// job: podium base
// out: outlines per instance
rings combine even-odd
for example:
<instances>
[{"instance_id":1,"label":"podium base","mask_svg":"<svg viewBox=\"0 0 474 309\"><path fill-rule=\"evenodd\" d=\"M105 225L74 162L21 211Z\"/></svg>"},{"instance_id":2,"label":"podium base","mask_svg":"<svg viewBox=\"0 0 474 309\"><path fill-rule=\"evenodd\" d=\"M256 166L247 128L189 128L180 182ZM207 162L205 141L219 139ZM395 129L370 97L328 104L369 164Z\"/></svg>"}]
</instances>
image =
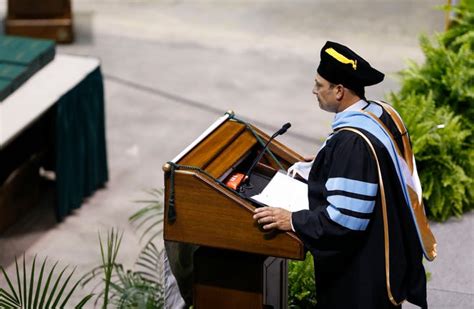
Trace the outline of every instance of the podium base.
<instances>
[{"instance_id":1,"label":"podium base","mask_svg":"<svg viewBox=\"0 0 474 309\"><path fill-rule=\"evenodd\" d=\"M270 308L279 309L287 308L287 297L288 293L287 278L287 260L285 259L258 255L234 251L200 247L194 255L194 273L193 296L194 308L200 309L209 308Z\"/></svg>"}]
</instances>

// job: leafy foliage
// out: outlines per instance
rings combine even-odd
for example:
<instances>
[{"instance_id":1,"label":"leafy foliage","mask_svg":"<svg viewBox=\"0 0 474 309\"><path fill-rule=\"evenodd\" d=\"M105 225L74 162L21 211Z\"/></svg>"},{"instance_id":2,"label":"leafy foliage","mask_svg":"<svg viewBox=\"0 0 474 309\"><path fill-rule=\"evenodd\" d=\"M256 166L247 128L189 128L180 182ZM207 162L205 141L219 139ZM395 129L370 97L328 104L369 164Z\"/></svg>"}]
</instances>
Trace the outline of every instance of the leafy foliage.
<instances>
[{"instance_id":1,"label":"leafy foliage","mask_svg":"<svg viewBox=\"0 0 474 309\"><path fill-rule=\"evenodd\" d=\"M426 203L427 214L432 218L439 220L444 220L453 215L459 216L464 212L472 208L472 201L474 189L474 182L471 176L474 169L474 149L467 147L467 140L472 131L462 127L460 115L456 116L446 107L436 108L432 93L425 96L413 94L402 98L392 95L392 103L403 116L413 142L413 150L416 156L420 179L423 186L423 197ZM417 112L412 112L415 105Z\"/></svg>"},{"instance_id":2,"label":"leafy foliage","mask_svg":"<svg viewBox=\"0 0 474 309\"><path fill-rule=\"evenodd\" d=\"M144 200L139 200L135 202L145 205L130 217L129 220L132 224L136 225L137 230L141 230L142 235L139 241L142 241L145 237L149 237L146 242L146 245L162 235L163 209L162 198L163 194L163 190L157 189L153 189L146 192L150 195L150 199Z\"/></svg>"},{"instance_id":3,"label":"leafy foliage","mask_svg":"<svg viewBox=\"0 0 474 309\"><path fill-rule=\"evenodd\" d=\"M448 7L444 8L454 10L455 16L450 28L446 31L435 36L433 43L427 36L422 35L420 39L420 46L425 56L426 60L423 65L419 65L410 61L409 68L401 72L403 80L401 95L409 94L414 92L418 94L426 94L428 90L433 91L436 106L449 106L457 113L464 114L467 118L472 120L474 105L474 4L462 0L460 6L452 8Z\"/></svg>"},{"instance_id":4,"label":"leafy foliage","mask_svg":"<svg viewBox=\"0 0 474 309\"><path fill-rule=\"evenodd\" d=\"M102 299L102 307L106 309L110 303L116 308L164 308L164 293L162 279L163 250L158 250L153 241L162 234L161 224L163 216L163 209L161 201L162 190L152 190L148 192L151 196L149 200L142 200L137 202L146 205L129 218L130 222L136 224L137 229L142 231L141 239L148 237L146 243L137 260L135 270L125 270L122 264L117 263L117 257L123 236L113 229L108 232L105 245L99 235L102 260L102 264L91 270L84 278L84 285L89 284L99 277L102 277L102 281L94 287L94 291L102 285L102 289L96 298L95 305Z\"/></svg>"},{"instance_id":5,"label":"leafy foliage","mask_svg":"<svg viewBox=\"0 0 474 309\"><path fill-rule=\"evenodd\" d=\"M102 289L96 297L95 306L102 300L102 308L107 308L110 304L117 308L163 308L164 304L163 290L159 275L162 258L161 253L152 243L146 246L139 256L137 263L139 267L139 271L125 270L122 264L117 263L117 257L123 235L112 229L107 234L107 239L104 244L99 235L102 258L102 264L94 268L84 276L84 281L83 285L88 285L100 276L102 280L94 287L94 291L103 285Z\"/></svg>"},{"instance_id":6,"label":"leafy foliage","mask_svg":"<svg viewBox=\"0 0 474 309\"><path fill-rule=\"evenodd\" d=\"M474 45L473 34L472 30L474 23L474 0L464 0L456 7L445 7L445 10L453 10L455 14L454 15L454 20L452 21L452 25L449 30L445 32L441 38L443 46L450 46L451 49L456 50L465 44L467 44L470 46L471 50L474 49Z\"/></svg>"},{"instance_id":7,"label":"leafy foliage","mask_svg":"<svg viewBox=\"0 0 474 309\"><path fill-rule=\"evenodd\" d=\"M443 43L444 36L437 36L438 45L434 45L426 36L422 36L420 40L420 44L426 58L426 62L422 65L411 62L409 68L401 73L403 79L403 83L400 95L403 97L413 94L426 95L428 91L432 91L436 106L450 106L454 112L465 115L466 119L474 120L474 52L471 45L474 45L474 22L470 32L472 35L471 42L467 42L453 49L449 46L445 46Z\"/></svg>"},{"instance_id":8,"label":"leafy foliage","mask_svg":"<svg viewBox=\"0 0 474 309\"><path fill-rule=\"evenodd\" d=\"M64 267L58 274L57 267L58 261L50 268L49 273L45 271L47 264L47 257L43 260L37 279L36 276L36 256L34 257L30 271L26 268L25 256L24 256L21 270L15 257L16 277L16 288L11 281L4 268L0 266L0 269L8 285L10 292L0 288L0 308L63 308L67 305L71 306L70 299L81 280L76 281L66 294L66 290L75 270L66 275L68 267ZM92 296L92 293L83 298L74 308L82 308ZM47 276L46 281L42 280ZM37 281L35 286L35 277Z\"/></svg>"},{"instance_id":9,"label":"leafy foliage","mask_svg":"<svg viewBox=\"0 0 474 309\"><path fill-rule=\"evenodd\" d=\"M389 99L405 120L414 144L413 148L417 161L419 176L424 189L423 196L429 217L436 220L445 220L453 215L460 216L464 212L474 208L473 190L474 154L474 137L471 133L474 127L474 10L468 8L468 0L455 9L457 16L449 30L436 36L434 42L423 35L419 42L427 60L421 65L411 62L408 68L401 72L402 86L398 94L390 94Z\"/></svg>"},{"instance_id":10,"label":"leafy foliage","mask_svg":"<svg viewBox=\"0 0 474 309\"><path fill-rule=\"evenodd\" d=\"M289 295L288 304L290 308L298 309L303 308L311 308L315 306L317 302L316 297L315 284L314 271L313 256L308 252L304 261L290 261L288 269Z\"/></svg>"}]
</instances>

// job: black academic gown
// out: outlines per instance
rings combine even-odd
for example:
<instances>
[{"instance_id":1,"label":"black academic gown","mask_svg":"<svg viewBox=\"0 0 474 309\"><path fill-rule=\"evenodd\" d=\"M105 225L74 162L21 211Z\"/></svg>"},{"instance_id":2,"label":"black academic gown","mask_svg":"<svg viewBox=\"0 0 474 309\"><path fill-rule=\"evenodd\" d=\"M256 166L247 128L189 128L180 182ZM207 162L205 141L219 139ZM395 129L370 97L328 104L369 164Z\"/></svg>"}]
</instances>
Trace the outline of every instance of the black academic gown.
<instances>
[{"instance_id":1,"label":"black academic gown","mask_svg":"<svg viewBox=\"0 0 474 309\"><path fill-rule=\"evenodd\" d=\"M309 199L309 209L293 213L292 222L295 231L303 241L306 248L314 255L314 262L318 308L359 308L370 309L393 308L387 294L384 248L383 219L376 163L366 142L357 134L347 131L341 131L331 136L316 157L308 179ZM380 162L385 188L388 214L390 245L390 284L393 296L399 301L405 299L422 307L426 307L426 277L422 262L422 251L410 211L407 206L391 159L386 149L370 132L361 130L370 139L376 150ZM401 139L395 126L389 115L384 112L379 118L396 135L397 144L402 148Z\"/></svg>"}]
</instances>

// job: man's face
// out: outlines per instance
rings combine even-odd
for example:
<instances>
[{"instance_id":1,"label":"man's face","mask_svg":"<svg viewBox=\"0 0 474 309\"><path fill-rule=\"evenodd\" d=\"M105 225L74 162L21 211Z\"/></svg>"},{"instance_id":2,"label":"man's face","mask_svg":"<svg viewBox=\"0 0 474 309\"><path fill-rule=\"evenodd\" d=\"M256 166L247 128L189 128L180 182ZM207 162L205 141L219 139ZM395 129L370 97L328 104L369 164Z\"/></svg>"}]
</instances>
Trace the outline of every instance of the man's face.
<instances>
[{"instance_id":1,"label":"man's face","mask_svg":"<svg viewBox=\"0 0 474 309\"><path fill-rule=\"evenodd\" d=\"M337 86L329 82L318 74L317 74L315 78L315 84L312 92L317 98L319 103L319 107L324 110L330 112L337 112L340 102L336 98L336 94Z\"/></svg>"}]
</instances>

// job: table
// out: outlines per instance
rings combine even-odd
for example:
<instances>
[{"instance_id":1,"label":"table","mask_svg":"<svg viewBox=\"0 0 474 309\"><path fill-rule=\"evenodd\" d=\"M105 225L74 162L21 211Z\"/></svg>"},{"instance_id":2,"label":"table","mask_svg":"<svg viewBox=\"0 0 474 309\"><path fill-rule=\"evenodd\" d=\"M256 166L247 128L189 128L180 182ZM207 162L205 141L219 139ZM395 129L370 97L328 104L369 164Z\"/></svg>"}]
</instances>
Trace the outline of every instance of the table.
<instances>
[{"instance_id":1,"label":"table","mask_svg":"<svg viewBox=\"0 0 474 309\"><path fill-rule=\"evenodd\" d=\"M52 153L52 167L56 173L57 218L62 219L74 209L80 207L84 198L90 195L98 188L104 185L108 179L108 171L106 151L104 97L103 83L99 60L95 58L58 54L56 58L33 76L0 104L0 187L26 160L47 146Z\"/></svg>"}]
</instances>

